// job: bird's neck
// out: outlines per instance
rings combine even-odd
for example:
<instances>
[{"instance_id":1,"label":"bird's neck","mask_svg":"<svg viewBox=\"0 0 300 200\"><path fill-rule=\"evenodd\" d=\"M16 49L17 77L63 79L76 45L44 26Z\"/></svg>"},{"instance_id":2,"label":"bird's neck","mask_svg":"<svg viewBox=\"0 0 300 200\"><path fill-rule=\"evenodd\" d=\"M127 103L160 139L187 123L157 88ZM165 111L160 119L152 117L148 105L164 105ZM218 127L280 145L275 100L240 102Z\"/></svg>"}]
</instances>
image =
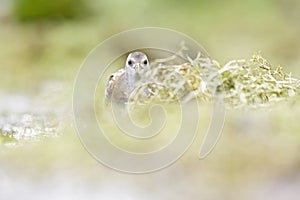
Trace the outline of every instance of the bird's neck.
<instances>
[{"instance_id":1,"label":"bird's neck","mask_svg":"<svg viewBox=\"0 0 300 200\"><path fill-rule=\"evenodd\" d=\"M129 70L126 70L125 77L128 89L130 92L133 91L136 86L137 82L140 80L140 76L137 72Z\"/></svg>"}]
</instances>

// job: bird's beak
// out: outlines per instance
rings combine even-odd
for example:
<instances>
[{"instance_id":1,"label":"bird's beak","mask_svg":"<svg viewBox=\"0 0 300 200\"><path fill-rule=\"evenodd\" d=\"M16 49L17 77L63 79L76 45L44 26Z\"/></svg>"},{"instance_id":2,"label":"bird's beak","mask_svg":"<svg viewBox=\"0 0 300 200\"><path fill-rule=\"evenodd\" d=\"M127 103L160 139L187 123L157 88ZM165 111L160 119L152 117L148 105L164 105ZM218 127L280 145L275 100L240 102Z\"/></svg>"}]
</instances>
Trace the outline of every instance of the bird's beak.
<instances>
[{"instance_id":1,"label":"bird's beak","mask_svg":"<svg viewBox=\"0 0 300 200\"><path fill-rule=\"evenodd\" d=\"M135 67L137 72L141 72L142 68L141 68L140 64L136 64Z\"/></svg>"}]
</instances>

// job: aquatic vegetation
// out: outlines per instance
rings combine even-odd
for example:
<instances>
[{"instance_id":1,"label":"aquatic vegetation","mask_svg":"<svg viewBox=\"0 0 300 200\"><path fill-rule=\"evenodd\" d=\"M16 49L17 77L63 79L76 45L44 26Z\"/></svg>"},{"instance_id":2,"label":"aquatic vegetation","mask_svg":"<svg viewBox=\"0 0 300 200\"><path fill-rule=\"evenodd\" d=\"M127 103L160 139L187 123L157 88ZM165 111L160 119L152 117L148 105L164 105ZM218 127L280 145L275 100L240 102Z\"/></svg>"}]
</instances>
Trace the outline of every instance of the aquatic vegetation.
<instances>
[{"instance_id":1,"label":"aquatic vegetation","mask_svg":"<svg viewBox=\"0 0 300 200\"><path fill-rule=\"evenodd\" d=\"M236 108L241 107L263 107L272 105L275 103L290 99L299 95L300 84L300 80L295 78L289 73L285 73L280 65L274 68L260 53L255 53L250 60L234 60L229 62L223 67L219 71L222 77L222 84L226 94L225 99L229 106Z\"/></svg>"},{"instance_id":2,"label":"aquatic vegetation","mask_svg":"<svg viewBox=\"0 0 300 200\"><path fill-rule=\"evenodd\" d=\"M168 64L169 58L154 61L146 72L141 75L143 80L131 96L131 103L167 102L171 102L180 99L185 102L195 97L204 100L211 100L215 94L222 94L228 108L254 108L270 106L277 102L283 101L296 96L299 92L300 86L300 80L292 77L291 73L286 74L281 66L275 68L259 53L255 53L250 60L233 60L222 66L216 61L204 56L199 53L196 58L192 59L186 55L186 59L190 62L186 62L179 64Z\"/></svg>"}]
</instances>

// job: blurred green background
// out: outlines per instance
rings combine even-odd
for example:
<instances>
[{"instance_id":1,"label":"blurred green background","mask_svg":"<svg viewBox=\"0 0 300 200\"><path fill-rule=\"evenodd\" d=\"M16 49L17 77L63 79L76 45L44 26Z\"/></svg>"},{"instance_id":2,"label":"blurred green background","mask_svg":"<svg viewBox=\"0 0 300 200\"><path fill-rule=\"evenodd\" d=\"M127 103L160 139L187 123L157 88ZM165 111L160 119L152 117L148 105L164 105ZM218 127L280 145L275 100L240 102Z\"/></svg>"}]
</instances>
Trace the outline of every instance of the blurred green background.
<instances>
[{"instance_id":1,"label":"blurred green background","mask_svg":"<svg viewBox=\"0 0 300 200\"><path fill-rule=\"evenodd\" d=\"M274 66L281 64L286 72L291 72L300 79L300 39L300 1L296 0L234 0L222 1L210 0L165 1L127 0L120 1L84 0L0 0L0 95L19 94L35 96L45 82L52 81L64 82L68 94L63 99L71 109L71 89L80 66L89 52L99 43L114 34L128 29L149 26L169 28L185 33L199 42L207 50L211 57L223 64L232 59L249 58L256 50L261 50L263 54ZM119 173L102 166L84 150L69 119L69 125L61 131L61 136L56 138L47 138L39 142L26 144L19 147L0 150L0 199L123 199L280 199L297 199L300 195L300 157L298 152L300 145L300 103L289 102L272 109L253 111L228 111L222 137L212 154L204 160L198 160L197 156L203 135L198 137L192 147L177 163L166 169L156 173L137 176Z\"/></svg>"}]
</instances>

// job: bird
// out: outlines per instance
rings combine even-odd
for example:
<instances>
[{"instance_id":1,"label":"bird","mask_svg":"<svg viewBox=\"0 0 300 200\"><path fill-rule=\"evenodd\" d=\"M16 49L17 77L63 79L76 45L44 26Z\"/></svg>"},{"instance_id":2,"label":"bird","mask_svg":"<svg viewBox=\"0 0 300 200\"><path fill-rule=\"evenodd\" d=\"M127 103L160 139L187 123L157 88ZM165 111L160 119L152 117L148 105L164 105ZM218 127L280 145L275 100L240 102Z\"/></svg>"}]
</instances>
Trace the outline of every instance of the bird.
<instances>
[{"instance_id":1,"label":"bird","mask_svg":"<svg viewBox=\"0 0 300 200\"><path fill-rule=\"evenodd\" d=\"M110 75L110 76L107 83L105 91L105 98L106 102L113 102L111 101L124 104L122 103L127 103L129 99L131 93L135 88L139 82L141 78L141 73L142 73L148 68L150 64L146 55L145 53L136 51L129 54L126 60L126 62L125 67L120 69L116 72Z\"/></svg>"}]
</instances>

